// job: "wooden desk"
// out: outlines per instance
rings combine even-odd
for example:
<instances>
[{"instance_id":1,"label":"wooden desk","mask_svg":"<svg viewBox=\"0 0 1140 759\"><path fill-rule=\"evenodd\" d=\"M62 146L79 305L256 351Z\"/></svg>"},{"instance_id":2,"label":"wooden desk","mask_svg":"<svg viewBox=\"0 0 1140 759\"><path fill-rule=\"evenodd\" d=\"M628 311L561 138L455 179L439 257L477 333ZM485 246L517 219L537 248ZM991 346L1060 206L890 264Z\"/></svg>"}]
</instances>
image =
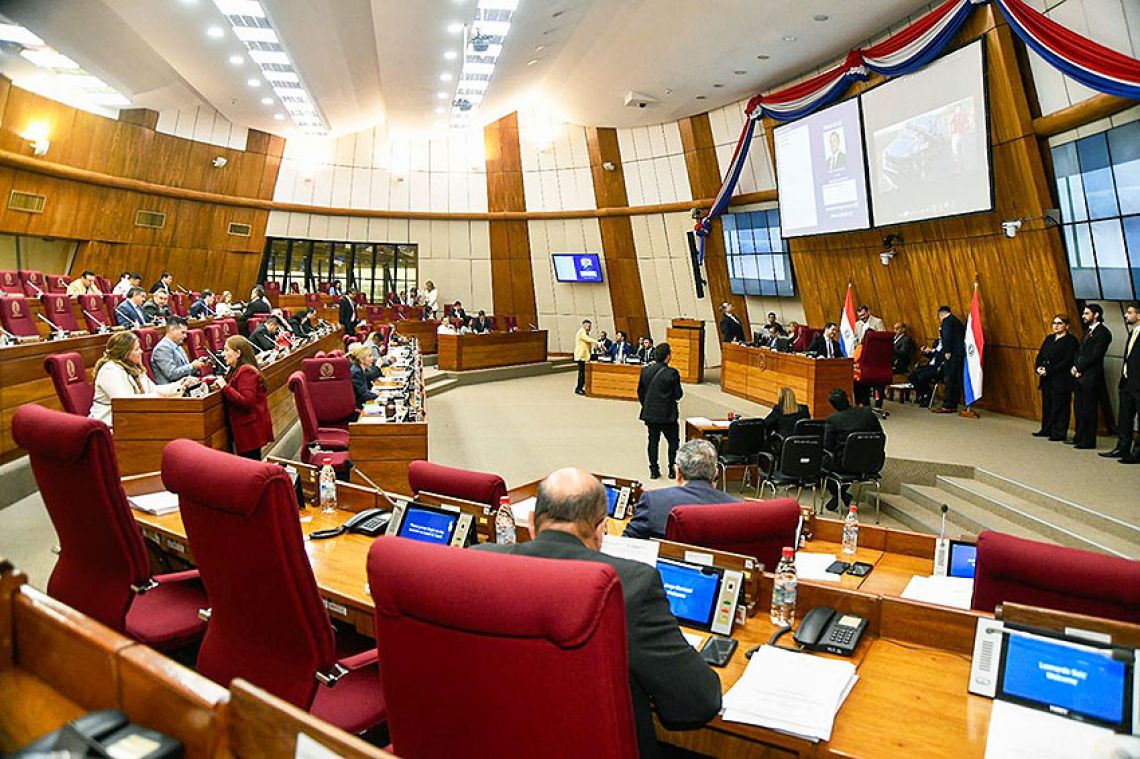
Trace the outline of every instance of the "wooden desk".
<instances>
[{"instance_id":1,"label":"wooden desk","mask_svg":"<svg viewBox=\"0 0 1140 759\"><path fill-rule=\"evenodd\" d=\"M624 364L595 361L587 362L586 383L586 396L638 401L637 389L643 364Z\"/></svg>"},{"instance_id":2,"label":"wooden desk","mask_svg":"<svg viewBox=\"0 0 1140 759\"><path fill-rule=\"evenodd\" d=\"M545 362L548 358L547 345L548 333L544 330L537 331L499 332L479 334L437 334L438 356L439 369L446 371L460 371Z\"/></svg>"},{"instance_id":3,"label":"wooden desk","mask_svg":"<svg viewBox=\"0 0 1140 759\"><path fill-rule=\"evenodd\" d=\"M356 467L383 489L403 492L407 490L407 471L411 461L428 459L428 422L388 422L379 417L362 416L360 420L349 425L350 442L349 457Z\"/></svg>"},{"instance_id":4,"label":"wooden desk","mask_svg":"<svg viewBox=\"0 0 1140 759\"><path fill-rule=\"evenodd\" d=\"M130 475L159 470L163 445L171 440L184 437L215 449L229 451L231 443L221 392L216 390L203 398L120 397L112 400L115 446L121 474ZM297 417L294 400L287 384L288 375L300 369L302 360L321 350L333 350L341 344L341 333L335 330L319 340L305 345L262 369L268 388L268 404L275 432L281 435Z\"/></svg>"},{"instance_id":5,"label":"wooden desk","mask_svg":"<svg viewBox=\"0 0 1140 759\"><path fill-rule=\"evenodd\" d=\"M439 322L435 320L418 320L410 319L393 322L396 333L406 337L414 337L418 340L420 353L425 355L438 353L437 333Z\"/></svg>"},{"instance_id":6,"label":"wooden desk","mask_svg":"<svg viewBox=\"0 0 1140 759\"><path fill-rule=\"evenodd\" d=\"M276 307L289 310L292 316L305 312L308 307L303 294L290 294L280 295ZM336 299L322 294L320 307L317 308L317 312L320 317L333 324L339 324L339 307Z\"/></svg>"},{"instance_id":7,"label":"wooden desk","mask_svg":"<svg viewBox=\"0 0 1140 759\"><path fill-rule=\"evenodd\" d=\"M849 397L853 395L853 361L847 358L827 359L813 359L801 354L776 352L765 348L757 348L726 343L722 345L721 387L723 391L770 407L775 405L780 388L790 386L796 394L797 401L807 405L813 419L829 415L831 410L827 397L833 388L845 389Z\"/></svg>"},{"instance_id":8,"label":"wooden desk","mask_svg":"<svg viewBox=\"0 0 1140 759\"><path fill-rule=\"evenodd\" d=\"M682 383L703 383L705 357L704 350L705 328L703 320L677 318L672 320L672 324L666 331L666 338L672 351L671 365L679 371Z\"/></svg>"}]
</instances>

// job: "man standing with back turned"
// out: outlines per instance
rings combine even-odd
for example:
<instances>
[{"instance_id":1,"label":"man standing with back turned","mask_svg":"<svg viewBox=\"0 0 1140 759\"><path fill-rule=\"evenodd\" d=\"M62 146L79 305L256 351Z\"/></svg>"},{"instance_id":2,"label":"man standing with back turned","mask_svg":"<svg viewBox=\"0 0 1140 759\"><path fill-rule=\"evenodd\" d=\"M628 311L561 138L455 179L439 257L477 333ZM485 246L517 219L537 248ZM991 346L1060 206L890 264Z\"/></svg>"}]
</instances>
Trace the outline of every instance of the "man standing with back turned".
<instances>
[{"instance_id":1,"label":"man standing with back turned","mask_svg":"<svg viewBox=\"0 0 1140 759\"><path fill-rule=\"evenodd\" d=\"M965 326L952 312L949 306L943 304L938 311L938 317L940 321L940 341L945 361L943 365L943 377L945 390L943 404L935 413L956 413L961 397L965 364Z\"/></svg>"},{"instance_id":2,"label":"man standing with back turned","mask_svg":"<svg viewBox=\"0 0 1140 759\"><path fill-rule=\"evenodd\" d=\"M648 456L651 479L659 479L661 475L658 459L659 438L664 435L668 445L668 472L670 478L676 478L675 463L679 440L678 411L678 402L683 395L679 372L669 365L671 350L669 344L664 342L655 347L655 361L641 369L638 386L638 398L642 408L639 418L646 424L648 436Z\"/></svg>"}]
</instances>

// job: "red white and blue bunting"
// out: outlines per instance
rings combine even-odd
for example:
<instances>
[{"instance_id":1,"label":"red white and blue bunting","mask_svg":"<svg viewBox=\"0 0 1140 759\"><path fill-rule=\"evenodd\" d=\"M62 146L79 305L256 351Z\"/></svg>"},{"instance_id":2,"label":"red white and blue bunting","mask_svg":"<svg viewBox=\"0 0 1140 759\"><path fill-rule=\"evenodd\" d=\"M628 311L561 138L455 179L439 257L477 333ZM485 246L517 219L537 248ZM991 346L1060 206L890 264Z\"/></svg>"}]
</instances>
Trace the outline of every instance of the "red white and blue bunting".
<instances>
[{"instance_id":1,"label":"red white and blue bunting","mask_svg":"<svg viewBox=\"0 0 1140 759\"><path fill-rule=\"evenodd\" d=\"M919 70L938 57L966 22L973 8L990 0L949 0L897 34L877 44L850 52L843 63L815 77L785 89L752 98L746 108L746 121L721 187L709 212L694 226L700 242L700 256L703 263L705 238L711 229L712 221L724 212L735 189L748 154L757 120L763 116L779 121L791 121L807 115L839 99L854 82L867 79L869 70L887 76L897 76ZM1029 7L1021 0L994 0L1015 33L1047 62L1084 85L1101 92L1140 100L1140 61L1108 49L1065 28Z\"/></svg>"}]
</instances>

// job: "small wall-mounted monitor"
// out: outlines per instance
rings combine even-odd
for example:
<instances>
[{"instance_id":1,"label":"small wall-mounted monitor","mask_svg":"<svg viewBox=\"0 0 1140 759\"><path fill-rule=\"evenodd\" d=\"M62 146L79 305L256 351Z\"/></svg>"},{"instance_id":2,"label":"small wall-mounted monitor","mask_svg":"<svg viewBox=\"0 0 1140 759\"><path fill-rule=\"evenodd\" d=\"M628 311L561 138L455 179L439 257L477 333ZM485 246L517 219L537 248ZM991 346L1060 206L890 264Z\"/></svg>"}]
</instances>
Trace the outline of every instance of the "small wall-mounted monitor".
<instances>
[{"instance_id":1,"label":"small wall-mounted monitor","mask_svg":"<svg viewBox=\"0 0 1140 759\"><path fill-rule=\"evenodd\" d=\"M603 274L599 255L586 253L557 253L552 255L555 277L558 282L573 283L603 283Z\"/></svg>"}]
</instances>

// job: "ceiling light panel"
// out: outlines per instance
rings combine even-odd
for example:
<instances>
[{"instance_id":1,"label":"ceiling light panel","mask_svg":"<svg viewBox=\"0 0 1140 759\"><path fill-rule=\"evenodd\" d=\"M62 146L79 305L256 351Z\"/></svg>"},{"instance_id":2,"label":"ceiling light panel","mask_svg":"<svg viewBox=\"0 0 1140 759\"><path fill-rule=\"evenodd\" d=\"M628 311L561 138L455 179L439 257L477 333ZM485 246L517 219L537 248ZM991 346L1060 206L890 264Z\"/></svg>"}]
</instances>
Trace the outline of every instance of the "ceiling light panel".
<instances>
[{"instance_id":1,"label":"ceiling light panel","mask_svg":"<svg viewBox=\"0 0 1140 759\"><path fill-rule=\"evenodd\" d=\"M23 45L36 48L45 46L43 40L21 26L13 24L0 24L0 41L17 43Z\"/></svg>"},{"instance_id":2,"label":"ceiling light panel","mask_svg":"<svg viewBox=\"0 0 1140 759\"><path fill-rule=\"evenodd\" d=\"M475 15L463 53L463 64L456 85L451 109L450 124L452 128L461 128L470 125L475 111L483 100L494 74L496 64L510 31L513 15L518 6L518 0L478 0ZM474 40L478 41L478 47L486 49L477 50Z\"/></svg>"},{"instance_id":3,"label":"ceiling light panel","mask_svg":"<svg viewBox=\"0 0 1140 759\"><path fill-rule=\"evenodd\" d=\"M265 80L281 100L283 106L297 126L308 134L325 135L328 131L328 126L296 70L288 52L275 31L263 5L257 0L214 0L215 6L227 19L236 37L245 43L249 57L260 69ZM256 86L251 78L247 83L252 87Z\"/></svg>"}]
</instances>

